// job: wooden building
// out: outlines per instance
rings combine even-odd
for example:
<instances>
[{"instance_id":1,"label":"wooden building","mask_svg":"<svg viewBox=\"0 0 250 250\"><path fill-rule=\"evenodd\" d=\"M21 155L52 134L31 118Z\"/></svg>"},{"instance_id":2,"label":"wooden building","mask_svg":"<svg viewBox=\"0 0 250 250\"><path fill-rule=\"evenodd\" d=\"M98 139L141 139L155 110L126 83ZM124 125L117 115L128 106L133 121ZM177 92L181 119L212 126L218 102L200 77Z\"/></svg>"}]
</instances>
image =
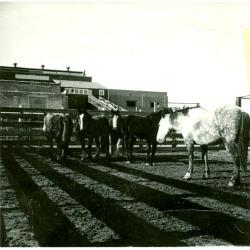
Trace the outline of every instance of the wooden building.
<instances>
[{"instance_id":1,"label":"wooden building","mask_svg":"<svg viewBox=\"0 0 250 250\"><path fill-rule=\"evenodd\" d=\"M72 108L76 108L70 94L69 97L61 94L65 90L65 86L71 87L70 91L76 93L75 86L71 83L81 83L82 87L78 84L78 88L80 88L84 91L85 87L84 83L90 84L93 78L85 76L85 72L79 71L70 71L68 67L67 70L57 70L45 69L44 65L40 68L31 68L17 67L17 63L12 67L0 66L0 107L12 107L35 108L53 108L57 109L69 107L68 100L73 104ZM84 103L84 97L82 97L82 101L80 97L79 103ZM68 82L72 85L63 85Z\"/></svg>"},{"instance_id":2,"label":"wooden building","mask_svg":"<svg viewBox=\"0 0 250 250\"><path fill-rule=\"evenodd\" d=\"M129 111L136 111L153 112L168 106L168 97L166 92L141 91L129 90L128 90L109 89L109 100L124 108Z\"/></svg>"},{"instance_id":3,"label":"wooden building","mask_svg":"<svg viewBox=\"0 0 250 250\"><path fill-rule=\"evenodd\" d=\"M123 111L144 111L148 112L155 111L164 107L167 107L168 103L167 92L162 92L141 91L127 90L110 89L100 84L92 81L92 77L86 76L85 71L71 71L69 67L65 70L61 70L45 69L44 65L39 68L29 68L17 67L16 63L13 67L0 66L0 107L12 107L56 109L64 108L71 109L83 108L104 110L108 110L120 108Z\"/></svg>"}]
</instances>

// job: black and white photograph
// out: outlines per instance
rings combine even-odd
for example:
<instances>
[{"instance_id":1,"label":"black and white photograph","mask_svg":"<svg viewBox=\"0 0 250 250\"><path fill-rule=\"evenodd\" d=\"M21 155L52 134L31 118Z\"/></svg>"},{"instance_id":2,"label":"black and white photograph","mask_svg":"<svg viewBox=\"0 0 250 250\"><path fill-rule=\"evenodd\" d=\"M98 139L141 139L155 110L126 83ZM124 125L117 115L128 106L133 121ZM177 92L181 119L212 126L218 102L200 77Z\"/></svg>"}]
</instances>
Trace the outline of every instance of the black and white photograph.
<instances>
[{"instance_id":1,"label":"black and white photograph","mask_svg":"<svg viewBox=\"0 0 250 250\"><path fill-rule=\"evenodd\" d=\"M121 247L236 247L250 246L250 101L250 1L199 1L107 0L77 1L0 1L0 216L0 247Z\"/></svg>"}]
</instances>

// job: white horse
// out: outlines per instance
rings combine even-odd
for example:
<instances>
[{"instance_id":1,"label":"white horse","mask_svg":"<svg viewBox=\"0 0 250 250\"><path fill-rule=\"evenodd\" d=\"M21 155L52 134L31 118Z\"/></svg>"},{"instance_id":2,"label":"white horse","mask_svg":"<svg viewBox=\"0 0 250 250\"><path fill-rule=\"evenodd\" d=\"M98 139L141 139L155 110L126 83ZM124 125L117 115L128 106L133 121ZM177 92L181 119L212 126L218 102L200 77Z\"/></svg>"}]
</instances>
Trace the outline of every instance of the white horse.
<instances>
[{"instance_id":1,"label":"white horse","mask_svg":"<svg viewBox=\"0 0 250 250\"><path fill-rule=\"evenodd\" d=\"M249 136L250 118L248 114L236 106L223 106L218 108L213 112L209 112L202 108L184 108L171 113L172 114L166 114L160 121L157 136L157 141L161 144L172 129L173 129L182 134L189 154L189 166L187 172L184 177L184 179L191 179L193 172L193 152L195 143L202 146L202 157L205 164L205 171L204 176L209 178L209 169L207 165L207 145L212 144L217 144L223 142L226 148L231 155L234 163L234 168L233 175L228 185L230 186L234 186L240 183L240 165L245 171L247 167L247 160Z\"/></svg>"}]
</instances>

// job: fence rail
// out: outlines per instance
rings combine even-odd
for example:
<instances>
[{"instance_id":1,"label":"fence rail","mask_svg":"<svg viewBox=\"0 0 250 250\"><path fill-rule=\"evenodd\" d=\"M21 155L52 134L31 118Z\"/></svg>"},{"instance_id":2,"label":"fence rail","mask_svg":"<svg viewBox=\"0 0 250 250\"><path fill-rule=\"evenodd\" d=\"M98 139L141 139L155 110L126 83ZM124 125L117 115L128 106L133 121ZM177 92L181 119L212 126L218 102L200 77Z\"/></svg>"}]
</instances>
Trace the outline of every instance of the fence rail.
<instances>
[{"instance_id":1,"label":"fence rail","mask_svg":"<svg viewBox=\"0 0 250 250\"><path fill-rule=\"evenodd\" d=\"M5 144L14 144L16 143L26 145L48 145L45 135L42 129L43 125L43 114L49 112L53 113L66 114L71 114L74 121L74 119L79 110L72 109L68 109L64 110L60 109L39 109L17 108L4 108L0 107L0 143ZM167 139L165 143L161 144L161 147L168 146L176 147L177 146L183 146L184 142L181 135L176 133L172 133ZM94 115L111 116L110 111L89 111L90 115ZM144 116L150 114L146 112L121 112L122 115L127 115L134 114ZM74 131L70 145L81 145L77 138L75 131ZM139 146L139 143L135 144Z\"/></svg>"}]
</instances>

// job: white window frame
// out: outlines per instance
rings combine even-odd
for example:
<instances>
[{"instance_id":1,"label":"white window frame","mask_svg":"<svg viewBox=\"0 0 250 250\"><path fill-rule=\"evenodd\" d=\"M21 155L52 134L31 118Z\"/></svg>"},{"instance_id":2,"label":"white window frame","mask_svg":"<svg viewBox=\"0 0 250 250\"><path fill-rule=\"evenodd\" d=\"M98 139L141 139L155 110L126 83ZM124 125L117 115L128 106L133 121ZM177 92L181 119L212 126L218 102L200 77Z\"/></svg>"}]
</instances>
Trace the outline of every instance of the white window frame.
<instances>
[{"instance_id":1,"label":"white window frame","mask_svg":"<svg viewBox=\"0 0 250 250\"><path fill-rule=\"evenodd\" d=\"M99 96L104 96L105 95L105 91L103 89L99 89Z\"/></svg>"}]
</instances>

